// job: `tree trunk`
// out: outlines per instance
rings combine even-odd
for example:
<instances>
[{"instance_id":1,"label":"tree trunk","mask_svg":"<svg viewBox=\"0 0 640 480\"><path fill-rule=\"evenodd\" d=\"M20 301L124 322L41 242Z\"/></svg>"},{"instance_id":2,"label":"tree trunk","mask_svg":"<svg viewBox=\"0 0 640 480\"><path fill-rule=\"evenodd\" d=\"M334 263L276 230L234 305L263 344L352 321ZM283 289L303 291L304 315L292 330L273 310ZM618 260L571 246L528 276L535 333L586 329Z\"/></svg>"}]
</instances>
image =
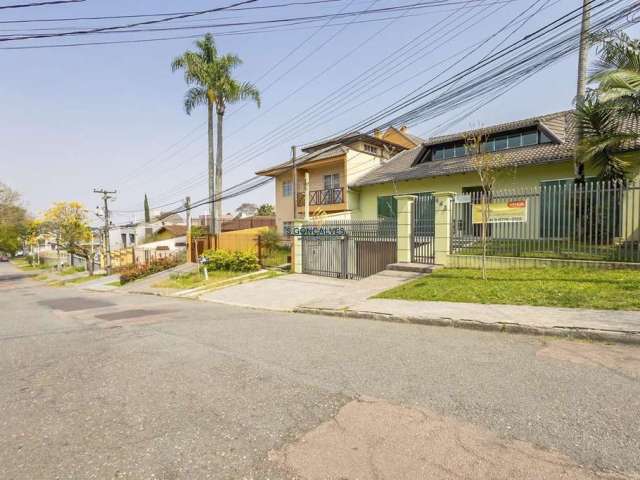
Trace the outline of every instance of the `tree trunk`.
<instances>
[{"instance_id":1,"label":"tree trunk","mask_svg":"<svg viewBox=\"0 0 640 480\"><path fill-rule=\"evenodd\" d=\"M217 114L217 142L216 175L216 189L220 197L222 190L222 173L223 151L223 121L224 109L218 109ZM216 234L221 234L222 206L222 200L218 199L215 203L215 207L217 215Z\"/></svg>"},{"instance_id":2,"label":"tree trunk","mask_svg":"<svg viewBox=\"0 0 640 480\"><path fill-rule=\"evenodd\" d=\"M212 201L215 199L216 191L216 165L214 159L213 130L213 103L209 100L208 107L208 178L210 207L210 215L209 234L215 234L216 214L216 204Z\"/></svg>"}]
</instances>

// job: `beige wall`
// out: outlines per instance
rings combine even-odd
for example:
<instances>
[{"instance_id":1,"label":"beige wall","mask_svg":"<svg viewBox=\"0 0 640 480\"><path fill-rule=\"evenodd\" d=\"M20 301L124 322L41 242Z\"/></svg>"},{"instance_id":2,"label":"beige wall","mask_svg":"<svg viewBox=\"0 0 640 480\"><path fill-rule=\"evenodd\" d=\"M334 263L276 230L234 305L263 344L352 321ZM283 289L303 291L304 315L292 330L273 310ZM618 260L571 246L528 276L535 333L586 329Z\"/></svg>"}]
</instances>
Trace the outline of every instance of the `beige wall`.
<instances>
[{"instance_id":1,"label":"beige wall","mask_svg":"<svg viewBox=\"0 0 640 480\"><path fill-rule=\"evenodd\" d=\"M290 221L293 219L293 213L294 209L293 204L293 196L285 197L283 195L283 183L292 179L292 172L286 172L275 178L275 199L276 221L276 226L279 232L282 232L283 222Z\"/></svg>"}]
</instances>

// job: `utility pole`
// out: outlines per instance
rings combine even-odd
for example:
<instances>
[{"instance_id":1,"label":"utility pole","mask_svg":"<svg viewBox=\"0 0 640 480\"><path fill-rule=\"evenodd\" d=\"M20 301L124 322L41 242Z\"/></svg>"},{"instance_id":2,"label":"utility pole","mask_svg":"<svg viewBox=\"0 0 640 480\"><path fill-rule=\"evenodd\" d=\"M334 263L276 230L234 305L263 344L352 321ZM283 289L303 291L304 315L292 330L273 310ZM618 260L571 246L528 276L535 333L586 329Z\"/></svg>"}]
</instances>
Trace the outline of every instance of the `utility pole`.
<instances>
[{"instance_id":1,"label":"utility pole","mask_svg":"<svg viewBox=\"0 0 640 480\"><path fill-rule=\"evenodd\" d=\"M187 246L187 262L191 262L192 239L191 234L192 225L191 206L191 201L190 196L185 197L186 221L186 226L187 230L186 234Z\"/></svg>"},{"instance_id":2,"label":"utility pole","mask_svg":"<svg viewBox=\"0 0 640 480\"><path fill-rule=\"evenodd\" d=\"M293 208L293 220L297 219L297 178L296 155L296 145L291 146L292 158L292 186Z\"/></svg>"},{"instance_id":3,"label":"utility pole","mask_svg":"<svg viewBox=\"0 0 640 480\"><path fill-rule=\"evenodd\" d=\"M584 102L586 94L587 72L588 61L589 43L590 13L590 4L592 0L583 0L581 27L579 49L577 82L576 103L578 109ZM584 164L576 157L574 164L575 181L582 181L584 177ZM577 128L577 141L580 142L581 132Z\"/></svg>"},{"instance_id":4,"label":"utility pole","mask_svg":"<svg viewBox=\"0 0 640 480\"><path fill-rule=\"evenodd\" d=\"M111 267L111 261L110 240L109 235L110 223L110 219L108 205L108 201L114 197L112 195L116 193L116 191L109 191L102 189L94 189L93 192L96 193L101 194L104 205L103 207L104 227L104 239L105 247L104 245L106 259L105 264L105 268L108 276L110 275L112 270Z\"/></svg>"}]
</instances>

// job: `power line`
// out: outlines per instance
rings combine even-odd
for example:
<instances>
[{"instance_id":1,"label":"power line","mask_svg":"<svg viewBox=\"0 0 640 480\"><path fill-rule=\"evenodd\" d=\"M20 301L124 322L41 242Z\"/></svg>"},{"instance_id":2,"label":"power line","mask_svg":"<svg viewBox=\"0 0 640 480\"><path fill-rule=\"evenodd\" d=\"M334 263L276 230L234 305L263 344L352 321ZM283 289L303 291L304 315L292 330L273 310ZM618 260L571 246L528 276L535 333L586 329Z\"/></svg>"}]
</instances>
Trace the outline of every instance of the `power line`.
<instances>
[{"instance_id":1,"label":"power line","mask_svg":"<svg viewBox=\"0 0 640 480\"><path fill-rule=\"evenodd\" d=\"M177 15L169 17L128 24L124 25L100 27L66 32L32 35L14 36L10 38L0 38L0 42L31 39L36 38L45 38L71 36L98 33L103 33L141 26L170 22L174 20L192 17L209 13L227 10L230 8L258 1L259 0L244 0L227 6Z\"/></svg>"},{"instance_id":2,"label":"power line","mask_svg":"<svg viewBox=\"0 0 640 480\"><path fill-rule=\"evenodd\" d=\"M0 6L0 10L7 9L14 9L34 7L43 6L63 4L74 3L81 3L87 0L49 0L51 1L38 2L34 2L26 4L19 4Z\"/></svg>"},{"instance_id":3,"label":"power line","mask_svg":"<svg viewBox=\"0 0 640 480\"><path fill-rule=\"evenodd\" d=\"M290 17L286 18L223 23L193 26L183 26L135 29L133 27L169 22L174 20L186 18L231 8L231 6L178 15L170 17L134 23L126 25L102 27L64 32L41 34L0 36L0 42L70 36L91 34L112 33L126 33L159 32L190 30L200 28L214 28L234 26L263 25L277 24L313 20L321 20L331 16L346 17L365 14L369 15L408 9L420 9L459 4L471 1L484 1L482 0L431 0L406 5L387 7L363 11L346 12L338 14L328 14L300 17ZM245 0L241 2L232 5L234 6L254 2L258 0Z\"/></svg>"}]
</instances>

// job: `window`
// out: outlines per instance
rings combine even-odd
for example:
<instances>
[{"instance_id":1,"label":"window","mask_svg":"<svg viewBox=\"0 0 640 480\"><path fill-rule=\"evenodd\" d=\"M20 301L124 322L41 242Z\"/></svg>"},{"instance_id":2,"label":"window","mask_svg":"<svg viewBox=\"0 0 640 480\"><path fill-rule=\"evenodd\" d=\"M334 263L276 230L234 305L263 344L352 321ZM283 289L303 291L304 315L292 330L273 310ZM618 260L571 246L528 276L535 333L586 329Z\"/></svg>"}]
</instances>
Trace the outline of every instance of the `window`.
<instances>
[{"instance_id":1,"label":"window","mask_svg":"<svg viewBox=\"0 0 640 480\"><path fill-rule=\"evenodd\" d=\"M508 147L507 141L508 137L506 136L499 136L501 137L496 137L494 141L495 143L495 150L497 151L507 149Z\"/></svg>"},{"instance_id":2,"label":"window","mask_svg":"<svg viewBox=\"0 0 640 480\"><path fill-rule=\"evenodd\" d=\"M378 148L376 147L365 143L364 146L364 151L368 153L370 153L376 155L378 154Z\"/></svg>"},{"instance_id":3,"label":"window","mask_svg":"<svg viewBox=\"0 0 640 480\"><path fill-rule=\"evenodd\" d=\"M135 245L135 234L129 234L129 243L133 245L134 243Z\"/></svg>"},{"instance_id":4,"label":"window","mask_svg":"<svg viewBox=\"0 0 640 480\"><path fill-rule=\"evenodd\" d=\"M482 152L492 152L540 144L551 143L552 139L542 131L535 127L529 127L498 135L487 138L481 145ZM427 157L421 161L438 160L443 160L465 156L468 154L468 149L464 142L459 141L432 146L431 158Z\"/></svg>"},{"instance_id":5,"label":"window","mask_svg":"<svg viewBox=\"0 0 640 480\"><path fill-rule=\"evenodd\" d=\"M507 141L507 148L516 148L522 146L522 134L520 133L515 133L517 134L512 134L508 136Z\"/></svg>"},{"instance_id":6,"label":"window","mask_svg":"<svg viewBox=\"0 0 640 480\"><path fill-rule=\"evenodd\" d=\"M127 237L126 233L122 233L121 236L122 244L125 249L127 245Z\"/></svg>"},{"instance_id":7,"label":"window","mask_svg":"<svg viewBox=\"0 0 640 480\"><path fill-rule=\"evenodd\" d=\"M540 131L539 134L539 143L551 143L551 140L544 132Z\"/></svg>"},{"instance_id":8,"label":"window","mask_svg":"<svg viewBox=\"0 0 640 480\"><path fill-rule=\"evenodd\" d=\"M337 174L324 175L324 189L327 190L335 189L340 188L340 175L336 173Z\"/></svg>"},{"instance_id":9,"label":"window","mask_svg":"<svg viewBox=\"0 0 640 480\"><path fill-rule=\"evenodd\" d=\"M536 131L530 131L526 132L523 132L522 137L522 144L523 146L527 146L534 145L538 143L538 132Z\"/></svg>"},{"instance_id":10,"label":"window","mask_svg":"<svg viewBox=\"0 0 640 480\"><path fill-rule=\"evenodd\" d=\"M293 190L291 181L284 181L282 185L283 190L282 191L283 197L288 197L292 196Z\"/></svg>"},{"instance_id":11,"label":"window","mask_svg":"<svg viewBox=\"0 0 640 480\"><path fill-rule=\"evenodd\" d=\"M378 218L381 219L392 219L397 217L397 200L392 196L378 196L377 208Z\"/></svg>"}]
</instances>

